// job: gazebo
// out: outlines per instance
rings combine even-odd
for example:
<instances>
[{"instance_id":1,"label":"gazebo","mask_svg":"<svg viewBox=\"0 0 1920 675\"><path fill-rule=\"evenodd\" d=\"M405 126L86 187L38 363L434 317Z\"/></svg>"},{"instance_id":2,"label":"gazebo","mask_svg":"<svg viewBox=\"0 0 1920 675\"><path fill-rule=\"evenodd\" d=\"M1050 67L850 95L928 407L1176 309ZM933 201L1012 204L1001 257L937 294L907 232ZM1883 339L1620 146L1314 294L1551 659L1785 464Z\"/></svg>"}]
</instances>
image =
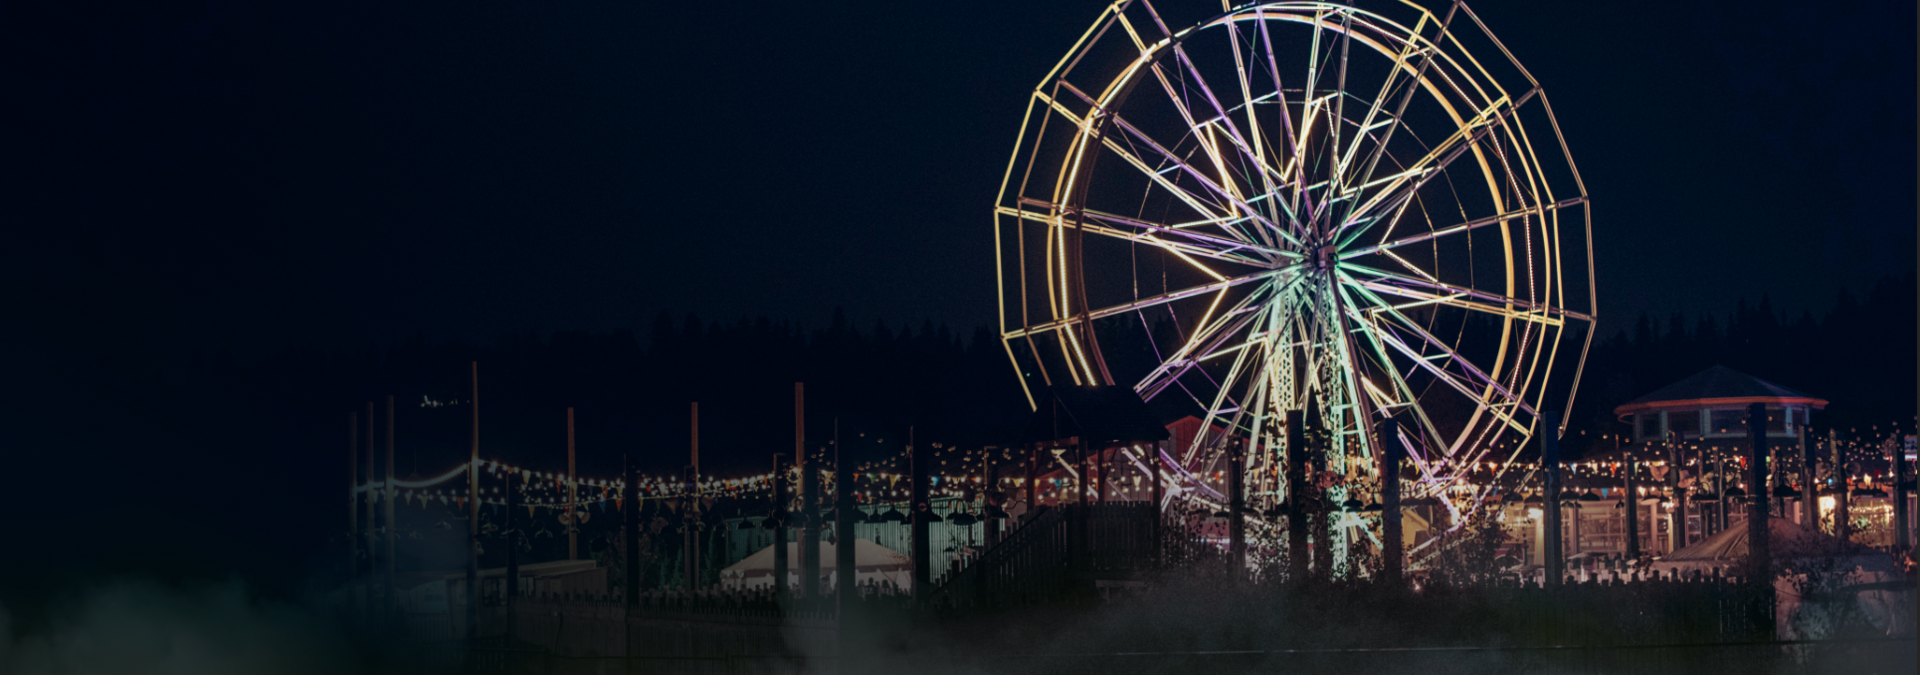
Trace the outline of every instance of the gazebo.
<instances>
[{"instance_id":1,"label":"gazebo","mask_svg":"<svg viewBox=\"0 0 1920 675\"><path fill-rule=\"evenodd\" d=\"M1631 427L1631 441L1618 452L1595 458L1606 462L1635 461L1650 470L1640 477L1652 498L1677 487L1681 494L1637 501L1635 507L1645 509L1641 532L1643 550L1667 549L1671 552L1722 531L1739 515L1730 505L1729 495L1744 491L1739 459L1749 443L1747 416L1751 404L1763 404L1768 415L1764 435L1776 457L1798 457L1799 438L1813 411L1823 409L1828 401L1723 366L1717 365L1615 407L1614 413ZM1652 536L1664 527L1667 537ZM1679 513L1661 513L1671 507Z\"/></svg>"}]
</instances>

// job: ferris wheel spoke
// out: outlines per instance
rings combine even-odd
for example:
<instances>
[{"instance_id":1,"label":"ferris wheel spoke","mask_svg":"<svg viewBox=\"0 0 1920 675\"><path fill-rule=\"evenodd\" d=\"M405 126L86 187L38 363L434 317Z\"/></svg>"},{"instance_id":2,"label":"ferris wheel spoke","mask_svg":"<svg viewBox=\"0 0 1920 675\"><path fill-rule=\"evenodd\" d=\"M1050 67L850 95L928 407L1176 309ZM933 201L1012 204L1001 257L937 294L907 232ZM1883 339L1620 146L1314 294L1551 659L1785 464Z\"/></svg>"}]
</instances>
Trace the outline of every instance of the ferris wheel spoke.
<instances>
[{"instance_id":1,"label":"ferris wheel spoke","mask_svg":"<svg viewBox=\"0 0 1920 675\"><path fill-rule=\"evenodd\" d=\"M1005 333L1004 337L1011 339L1049 332L1086 321L1098 319L1147 308L1213 292L1219 292L1237 286L1267 279L1294 271L1298 265L1275 269L1267 269L1137 300L1124 304L1089 310L1082 314L1058 319Z\"/></svg>"},{"instance_id":2,"label":"ferris wheel spoke","mask_svg":"<svg viewBox=\"0 0 1920 675\"><path fill-rule=\"evenodd\" d=\"M1227 142L1242 158L1238 163L1243 170L1253 152L1240 137L1237 129L1232 129L1230 116L1215 101L1214 108L1220 111L1218 116L1202 121L1194 114L1188 101L1174 87L1161 64L1156 61L1150 66L1150 70L1187 127L1186 134L1192 137L1219 175L1217 183L1165 149L1164 145L1153 139L1138 128L1120 118L1116 112L1103 109L1114 121L1135 138L1155 149L1157 153L1186 168L1187 172L1208 185L1209 189L1241 209L1248 217L1259 217L1234 180L1234 174L1212 131L1218 124L1229 131ZM1263 163L1256 162L1252 165L1263 175L1268 169ZM1176 46L1173 50L1177 59L1183 60L1183 51ZM1262 240L1271 243L1271 238L1262 231L1256 235ZM1075 93L1088 100L1093 100L1075 88Z\"/></svg>"},{"instance_id":3,"label":"ferris wheel spoke","mask_svg":"<svg viewBox=\"0 0 1920 675\"><path fill-rule=\"evenodd\" d=\"M1252 82L1249 77L1248 60L1241 52L1241 41L1239 25L1230 21L1226 23L1228 41L1233 53L1236 71L1236 80L1240 89L1243 103L1235 107L1236 111L1244 109L1253 164L1257 169L1263 191L1262 197L1269 200L1269 210L1275 220L1284 222L1294 217L1285 200L1280 198L1279 192L1285 183L1272 169L1274 162L1269 158L1267 145L1264 141L1265 135L1260 127L1257 103L1270 98L1280 100L1281 116L1285 116L1283 91L1276 86L1271 94L1255 95ZM1254 47L1249 40L1249 48ZM1284 210L1286 214L1277 213Z\"/></svg>"},{"instance_id":4,"label":"ferris wheel spoke","mask_svg":"<svg viewBox=\"0 0 1920 675\"><path fill-rule=\"evenodd\" d=\"M1295 251L1214 236L1196 231L1188 224L1165 224L1098 211L1085 210L1086 217L1121 227L1134 228L1169 237L1177 237L1197 247L1203 245L1214 247L1214 251L1223 252L1235 250L1244 250L1268 256L1275 259L1301 259L1301 254ZM1208 220L1203 223L1230 225L1234 220L1222 221Z\"/></svg>"},{"instance_id":5,"label":"ferris wheel spoke","mask_svg":"<svg viewBox=\"0 0 1920 675\"><path fill-rule=\"evenodd\" d=\"M1232 112L1223 105L1180 43L1175 43L1171 50L1174 58L1183 68L1212 111L1212 117L1202 122L1192 112L1191 107L1173 87L1158 63L1154 63L1154 70L1169 99L1179 109L1196 138L1211 138L1202 130L1209 127L1218 127L1226 132L1229 144L1264 175L1268 167L1261 153L1247 140L1247 134L1234 124ZM1204 142L1213 161L1218 165L1224 180L1227 172L1225 162L1216 143ZM1235 43L1233 50L1237 62L1239 58L1238 47ZM1250 108L1252 99L1249 91L1245 99Z\"/></svg>"},{"instance_id":6,"label":"ferris wheel spoke","mask_svg":"<svg viewBox=\"0 0 1920 675\"><path fill-rule=\"evenodd\" d=\"M1378 219L1366 219L1367 214L1395 209L1400 202L1410 199L1433 178L1444 173L1453 162L1481 143L1489 133L1505 124L1508 118L1533 99L1540 89L1536 86L1509 103L1509 98L1504 95L1482 110L1405 171L1371 198L1351 211L1342 226L1368 223Z\"/></svg>"},{"instance_id":7,"label":"ferris wheel spoke","mask_svg":"<svg viewBox=\"0 0 1920 675\"><path fill-rule=\"evenodd\" d=\"M1285 135L1285 147L1291 148L1295 146L1296 127L1284 95L1285 89L1282 76L1274 50L1264 6L1256 10L1257 22L1260 32L1260 40L1267 63L1267 69L1271 78L1275 95L1279 99L1278 112Z\"/></svg>"},{"instance_id":8,"label":"ferris wheel spoke","mask_svg":"<svg viewBox=\"0 0 1920 675\"><path fill-rule=\"evenodd\" d=\"M1363 130L1371 126L1398 75L1417 51L1421 61L1420 69L1408 78L1386 128L1366 161L1366 165L1356 182L1363 186L1371 181L1372 175L1395 133L1402 127L1405 111L1431 67L1436 61L1438 43L1443 42L1447 37L1451 22L1461 5L1458 1L1452 3L1434 38L1425 42L1431 47L1413 48L1423 40L1419 35L1433 15L1423 10L1420 21L1413 30L1389 71L1362 125ZM1357 149L1362 139L1356 138L1352 149ZM1350 208L1349 217L1355 211ZM1353 154L1350 148L1349 157Z\"/></svg>"},{"instance_id":9,"label":"ferris wheel spoke","mask_svg":"<svg viewBox=\"0 0 1920 675\"><path fill-rule=\"evenodd\" d=\"M1543 215L1550 212L1588 203L1587 197L1582 196L1559 201L1552 204L1535 206L1471 220L1451 226L1390 241L1386 241L1370 246L1343 251L1341 255L1342 260L1350 259L1407 245L1423 242L1527 217Z\"/></svg>"},{"instance_id":10,"label":"ferris wheel spoke","mask_svg":"<svg viewBox=\"0 0 1920 675\"><path fill-rule=\"evenodd\" d=\"M1200 365L1200 360L1187 356L1196 348L1203 351L1216 348L1244 328L1255 317L1243 307L1225 312L1215 330L1199 332L1172 358L1168 359L1134 385L1134 390L1146 400L1152 400L1168 388L1180 382L1181 378Z\"/></svg>"},{"instance_id":11,"label":"ferris wheel spoke","mask_svg":"<svg viewBox=\"0 0 1920 675\"><path fill-rule=\"evenodd\" d=\"M1155 168L1110 137L1104 140L1104 145L1165 190L1176 193L1176 197L1192 205L1198 198L1167 178L1165 174L1170 169L1177 169L1197 182L1216 198L1222 200L1234 216L1221 221L1250 222L1264 227L1266 231L1274 232L1297 246L1298 240L1270 220L1250 203L1235 192L1215 182L1209 176L1157 142L1125 119L1116 115L1112 119L1113 123L1168 165L1168 169ZM1234 228L1223 226L1219 230L1251 244L1257 241ZM1196 209L1204 216L1213 216L1212 210Z\"/></svg>"},{"instance_id":12,"label":"ferris wheel spoke","mask_svg":"<svg viewBox=\"0 0 1920 675\"><path fill-rule=\"evenodd\" d=\"M1176 256L1199 256L1237 264L1265 267L1273 257L1298 257L1297 253L1283 251L1131 218L1088 210L1079 211L1081 217L1075 225L1064 225L1050 213L1064 212L1065 208L1042 201L1022 198L1021 205L1045 210L1037 211L1004 207L996 207L996 213L1045 225L1074 229L1120 240L1149 245L1174 252ZM1207 267L1194 265L1210 276L1220 276ZM1251 257L1247 253L1262 254L1268 258Z\"/></svg>"},{"instance_id":13,"label":"ferris wheel spoke","mask_svg":"<svg viewBox=\"0 0 1920 675\"><path fill-rule=\"evenodd\" d=\"M1407 400L1399 406L1411 410L1416 420L1430 437L1441 439L1442 435L1424 408L1418 402L1419 397L1400 369L1394 365L1387 351L1387 347L1380 334L1377 317L1356 315L1354 320L1374 329L1360 332L1368 341L1376 359L1381 365L1380 370L1389 377L1395 390ZM1346 288L1339 291L1349 299L1349 307L1353 307L1352 296L1346 294Z\"/></svg>"},{"instance_id":14,"label":"ferris wheel spoke","mask_svg":"<svg viewBox=\"0 0 1920 675\"><path fill-rule=\"evenodd\" d=\"M1175 198L1204 217L1215 218L1235 210L1231 202L1232 196L1214 184L1203 174L1155 143L1154 148L1178 168L1182 169L1205 185L1214 196L1204 200L1168 178L1166 172L1155 168L1116 141L1111 135L1101 134L1101 146L1118 155L1126 162L1144 175L1149 181L1170 193ZM1089 121L1079 116L1048 94L1036 91L1033 96L1048 104L1050 110L1068 120L1085 135L1091 134L1092 127ZM1063 81L1063 88L1095 106L1095 113L1103 111L1093 99ZM1224 203L1213 203L1214 197L1229 200Z\"/></svg>"},{"instance_id":15,"label":"ferris wheel spoke","mask_svg":"<svg viewBox=\"0 0 1920 675\"><path fill-rule=\"evenodd\" d=\"M1347 78L1351 37L1351 13L1342 11L1342 18L1340 54L1336 81L1333 118L1329 131L1328 145L1333 151L1329 159L1330 163L1327 178L1329 184L1327 194L1338 195L1343 191L1343 176L1345 167L1339 154L1345 119L1344 111L1347 98ZM1359 141L1361 135L1356 135L1355 142Z\"/></svg>"},{"instance_id":16,"label":"ferris wheel spoke","mask_svg":"<svg viewBox=\"0 0 1920 675\"><path fill-rule=\"evenodd\" d=\"M1395 309L1404 309L1425 304L1438 304L1508 318L1555 326L1561 326L1567 318L1591 322L1593 317L1582 313L1529 300L1502 295L1389 272L1342 261L1339 266L1344 270L1358 272L1377 278L1371 280L1350 278L1352 283L1374 292L1390 294L1415 300L1415 304L1397 305ZM1509 309L1508 304L1520 311ZM1476 303L1472 299L1486 301Z\"/></svg>"},{"instance_id":17,"label":"ferris wheel spoke","mask_svg":"<svg viewBox=\"0 0 1920 675\"><path fill-rule=\"evenodd\" d=\"M1427 355L1423 355L1390 330L1382 330L1379 334L1383 344L1390 346L1421 368L1468 400L1485 409L1492 411L1496 418L1523 433L1527 433L1527 428L1512 418L1511 414L1498 410L1504 407L1520 407L1531 414L1531 408L1526 408L1524 402L1514 397L1503 388L1493 385L1492 390L1501 393L1508 401L1504 404L1489 404L1484 397L1485 386L1477 387L1472 383L1464 380L1460 376L1434 364ZM1436 345L1446 353L1458 356L1442 345ZM1457 447L1462 444L1458 440L1453 445ZM1465 363L1462 359L1454 358L1458 362Z\"/></svg>"},{"instance_id":18,"label":"ferris wheel spoke","mask_svg":"<svg viewBox=\"0 0 1920 675\"><path fill-rule=\"evenodd\" d=\"M1470 377L1501 395L1511 404L1530 413L1534 412L1531 406L1495 378L1477 367L1468 359L1461 355L1451 346L1431 334L1417 322L1389 305L1376 295L1369 293L1362 287L1362 295L1378 308L1378 312L1387 314L1404 328L1392 329L1381 323L1373 323L1380 331L1382 336L1391 336L1399 329L1414 335L1427 345L1446 357L1443 361L1464 371L1461 375ZM1433 356L1421 353L1408 352L1408 356L1436 374L1446 374L1445 366L1435 365ZM1396 339L1396 344L1405 349L1412 349L1403 342ZM1360 310L1353 306L1352 311L1359 315Z\"/></svg>"},{"instance_id":19,"label":"ferris wheel spoke","mask_svg":"<svg viewBox=\"0 0 1920 675\"><path fill-rule=\"evenodd\" d=\"M1245 412L1245 402L1260 395L1258 377L1249 377L1256 381L1255 390L1248 393L1248 399L1237 399L1233 396L1234 386L1238 383L1245 368L1250 354L1249 350L1239 350L1232 365L1219 383L1214 400L1207 408L1207 414L1203 420L1202 428L1208 428L1218 416L1230 412L1233 416L1228 423L1228 429L1238 428L1240 420ZM1264 321L1264 313L1255 311L1249 314L1251 321L1250 332L1258 332ZM1224 337L1229 337L1234 333L1222 333ZM1223 407L1230 403L1232 408Z\"/></svg>"}]
</instances>

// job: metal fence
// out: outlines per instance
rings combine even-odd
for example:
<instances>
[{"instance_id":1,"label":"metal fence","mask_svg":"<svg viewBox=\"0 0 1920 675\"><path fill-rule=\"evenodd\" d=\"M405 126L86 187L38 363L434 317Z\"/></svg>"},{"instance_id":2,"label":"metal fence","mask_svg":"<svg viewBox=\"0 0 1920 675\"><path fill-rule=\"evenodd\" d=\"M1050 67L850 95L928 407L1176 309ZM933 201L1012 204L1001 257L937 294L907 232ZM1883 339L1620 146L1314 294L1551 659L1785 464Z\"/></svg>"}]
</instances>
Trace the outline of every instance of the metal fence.
<instances>
[{"instance_id":1,"label":"metal fence","mask_svg":"<svg viewBox=\"0 0 1920 675\"><path fill-rule=\"evenodd\" d=\"M1158 510L1146 502L1111 502L1080 505L1072 504L1051 508L1009 533L981 556L963 561L961 567L941 581L933 592L931 604L959 607L1009 607L1057 599L1063 595L1091 592L1096 575L1124 574L1149 568L1160 545L1153 528Z\"/></svg>"},{"instance_id":2,"label":"metal fence","mask_svg":"<svg viewBox=\"0 0 1920 675\"><path fill-rule=\"evenodd\" d=\"M989 673L1012 675L1162 675L1169 672L1203 672L1212 674L1295 672L1334 675L1544 674L1549 675L1694 675L1737 672L1743 675L1903 674L1916 672L1914 639L1901 639L1619 646L1603 647L1559 646L1496 648L1386 648L969 655L963 658L935 658L909 653L863 658L849 663L846 672L930 675ZM452 658L422 672L497 673L520 675L810 675L842 672L835 659L788 656L719 657L568 657L538 651L454 646L447 656Z\"/></svg>"}]
</instances>

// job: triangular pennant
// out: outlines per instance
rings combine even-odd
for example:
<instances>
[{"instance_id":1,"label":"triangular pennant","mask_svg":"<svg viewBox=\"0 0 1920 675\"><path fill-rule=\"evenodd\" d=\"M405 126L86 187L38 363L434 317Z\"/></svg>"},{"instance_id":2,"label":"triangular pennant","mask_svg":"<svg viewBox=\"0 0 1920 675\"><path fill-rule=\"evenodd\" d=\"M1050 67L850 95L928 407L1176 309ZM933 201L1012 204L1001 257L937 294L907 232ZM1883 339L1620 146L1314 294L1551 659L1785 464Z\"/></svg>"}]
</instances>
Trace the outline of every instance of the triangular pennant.
<instances>
[{"instance_id":1,"label":"triangular pennant","mask_svg":"<svg viewBox=\"0 0 1920 675\"><path fill-rule=\"evenodd\" d=\"M616 511L620 510L623 506L623 499L618 498L614 499Z\"/></svg>"},{"instance_id":2,"label":"triangular pennant","mask_svg":"<svg viewBox=\"0 0 1920 675\"><path fill-rule=\"evenodd\" d=\"M606 511L607 500L601 498L598 502L600 508L603 513Z\"/></svg>"},{"instance_id":3,"label":"triangular pennant","mask_svg":"<svg viewBox=\"0 0 1920 675\"><path fill-rule=\"evenodd\" d=\"M528 512L530 519L534 517L535 507L534 505L525 505Z\"/></svg>"}]
</instances>

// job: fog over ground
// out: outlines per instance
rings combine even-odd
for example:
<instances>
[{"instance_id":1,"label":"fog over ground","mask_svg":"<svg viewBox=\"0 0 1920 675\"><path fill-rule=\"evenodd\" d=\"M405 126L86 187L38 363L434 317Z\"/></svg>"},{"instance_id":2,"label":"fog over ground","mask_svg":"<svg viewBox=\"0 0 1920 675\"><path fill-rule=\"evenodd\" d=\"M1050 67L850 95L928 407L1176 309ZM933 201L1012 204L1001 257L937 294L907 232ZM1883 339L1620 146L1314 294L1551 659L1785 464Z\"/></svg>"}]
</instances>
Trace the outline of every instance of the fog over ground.
<instances>
[{"instance_id":1,"label":"fog over ground","mask_svg":"<svg viewBox=\"0 0 1920 675\"><path fill-rule=\"evenodd\" d=\"M0 675L236 675L245 674L326 675L369 672L370 653L335 620L301 605L261 598L237 580L175 587L130 578L89 587L56 600L49 609L46 625L32 628L14 626L4 607L0 607Z\"/></svg>"}]
</instances>

